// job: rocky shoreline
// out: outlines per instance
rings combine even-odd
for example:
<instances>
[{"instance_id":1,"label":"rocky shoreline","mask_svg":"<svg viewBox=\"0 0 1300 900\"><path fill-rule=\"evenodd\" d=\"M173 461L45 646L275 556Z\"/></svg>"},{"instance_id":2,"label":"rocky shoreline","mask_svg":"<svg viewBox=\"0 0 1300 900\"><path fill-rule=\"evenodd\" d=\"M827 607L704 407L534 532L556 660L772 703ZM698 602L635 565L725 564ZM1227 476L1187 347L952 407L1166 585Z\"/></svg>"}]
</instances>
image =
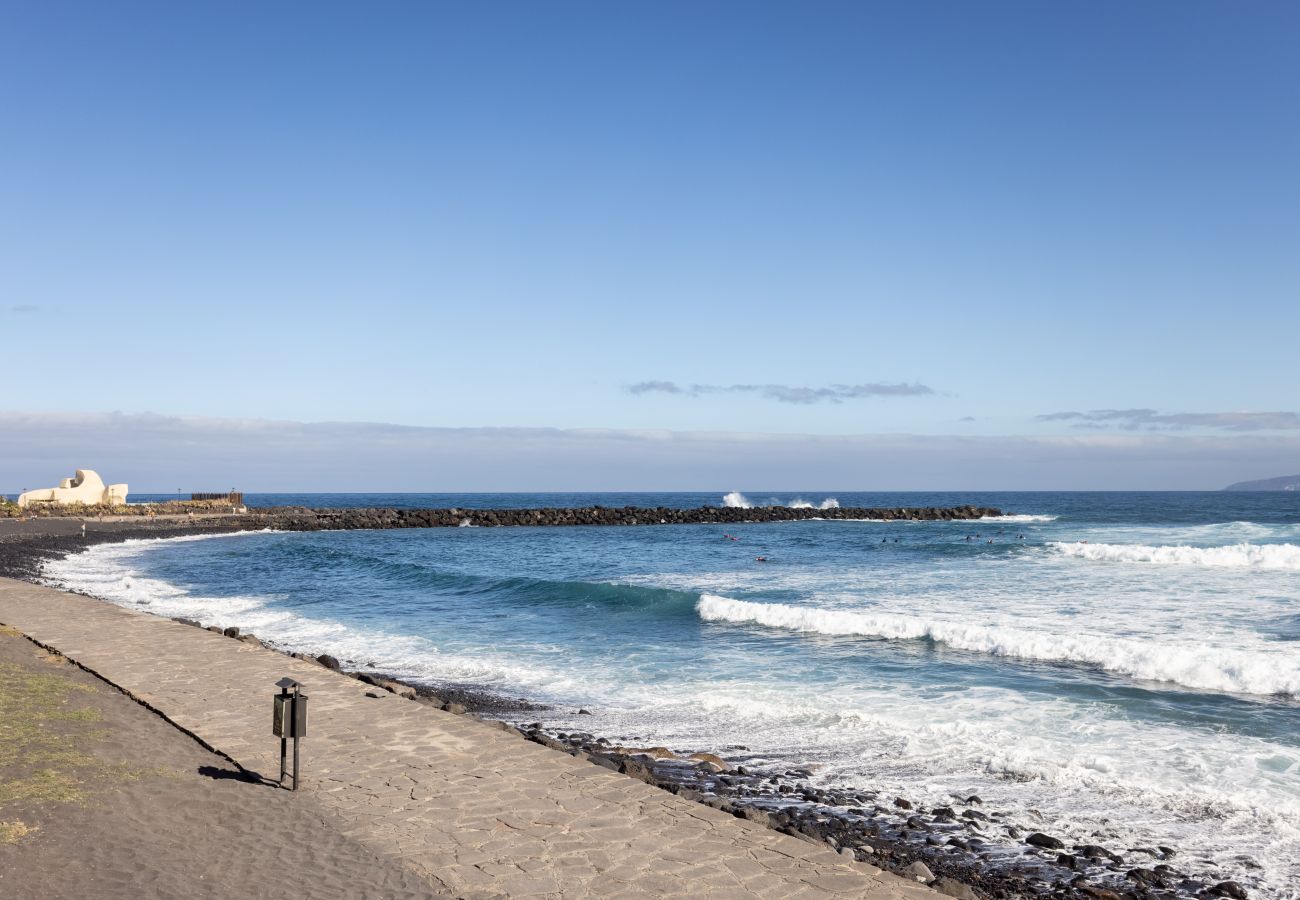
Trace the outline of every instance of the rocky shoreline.
<instances>
[{"instance_id":1,"label":"rocky shoreline","mask_svg":"<svg viewBox=\"0 0 1300 900\"><path fill-rule=\"evenodd\" d=\"M231 638L256 643L348 674L384 691L454 713L498 721L503 728L531 740L802 839L830 845L839 852L931 885L945 894L965 900L1052 897L1097 900L1143 900L1224 897L1242 900L1248 895L1239 884L1202 878L1179 869L1173 847L1069 846L1049 833L1026 830L973 796L955 797L947 806L926 809L904 797L882 795L873 791L817 786L812 771L794 764L753 763L743 747L677 750L546 725L548 706L460 685L412 685L376 672L367 661L312 657L261 641L254 636L211 626ZM18 533L0 527L0 575L39 582L42 562L103 542L231 532L258 526L289 530L329 530L346 527L341 522L405 522L351 527L436 527L438 510L317 510L274 514L276 525L224 518L191 524L90 522L83 537L79 519L43 520L39 533ZM818 518L876 518L909 519L929 510L836 510L703 508L728 517L698 521L783 521ZM555 523L524 521L533 510L475 511L487 527L511 524L649 524L647 510L596 512L597 521L568 521L561 510ZM937 509L928 518L977 518L1000 513L971 507L964 515L945 516ZM641 521L615 521L619 515ZM570 709L560 718L573 721ZM766 513L768 518L743 518Z\"/></svg>"}]
</instances>

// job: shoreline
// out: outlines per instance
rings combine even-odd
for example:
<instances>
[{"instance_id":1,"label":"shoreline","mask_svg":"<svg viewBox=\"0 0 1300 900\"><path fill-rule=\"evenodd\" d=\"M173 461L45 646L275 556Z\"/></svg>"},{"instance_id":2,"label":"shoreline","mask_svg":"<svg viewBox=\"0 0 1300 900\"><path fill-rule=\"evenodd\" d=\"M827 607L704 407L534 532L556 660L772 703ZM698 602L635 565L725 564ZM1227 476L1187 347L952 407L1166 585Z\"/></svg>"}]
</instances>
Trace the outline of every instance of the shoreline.
<instances>
[{"instance_id":1,"label":"shoreline","mask_svg":"<svg viewBox=\"0 0 1300 900\"><path fill-rule=\"evenodd\" d=\"M235 630L225 628L225 635L342 671L376 688L454 713L500 721L523 738L622 773L683 797L813 843L818 843L903 876L946 887L955 897L1088 897L1097 900L1156 897L1236 896L1240 886L1187 877L1168 864L1177 852L1171 848L1106 848L1090 845L1069 847L1050 835L1019 828L996 810L984 811L979 797L956 798L947 806L925 811L904 797L883 796L876 791L813 786L813 772L792 760L760 769L734 763L710 751L617 744L609 736L545 725L545 711L559 708L465 685L407 683L370 671L349 671L330 656L312 657ZM99 543L205 535L215 536L248 530L228 522L189 526L130 523L89 523L83 539L78 519L72 532L19 536L7 534L0 519L0 574L40 584L43 561L81 551ZM202 628L197 621L176 619Z\"/></svg>"}]
</instances>

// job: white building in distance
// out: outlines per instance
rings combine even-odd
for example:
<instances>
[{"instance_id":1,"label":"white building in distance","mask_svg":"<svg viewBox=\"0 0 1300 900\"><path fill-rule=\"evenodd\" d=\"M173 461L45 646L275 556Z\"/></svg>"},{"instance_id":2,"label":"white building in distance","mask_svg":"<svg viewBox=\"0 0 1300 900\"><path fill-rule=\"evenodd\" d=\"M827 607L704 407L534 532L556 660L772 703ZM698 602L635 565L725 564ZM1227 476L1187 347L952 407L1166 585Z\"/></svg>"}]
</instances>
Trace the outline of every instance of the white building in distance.
<instances>
[{"instance_id":1,"label":"white building in distance","mask_svg":"<svg viewBox=\"0 0 1300 900\"><path fill-rule=\"evenodd\" d=\"M77 469L73 478L64 478L58 487L26 491L20 495L17 502L20 507L42 503L60 504L111 505L125 505L129 488L127 484L105 485L102 479L95 471Z\"/></svg>"}]
</instances>

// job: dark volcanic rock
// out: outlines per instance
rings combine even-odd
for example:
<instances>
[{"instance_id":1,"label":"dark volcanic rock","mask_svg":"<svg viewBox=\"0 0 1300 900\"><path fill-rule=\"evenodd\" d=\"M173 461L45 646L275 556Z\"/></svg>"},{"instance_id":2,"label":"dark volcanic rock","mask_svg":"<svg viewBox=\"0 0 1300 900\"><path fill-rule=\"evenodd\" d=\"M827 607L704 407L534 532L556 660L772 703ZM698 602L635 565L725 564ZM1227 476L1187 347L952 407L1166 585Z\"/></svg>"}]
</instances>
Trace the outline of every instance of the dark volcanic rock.
<instances>
[{"instance_id":1,"label":"dark volcanic rock","mask_svg":"<svg viewBox=\"0 0 1300 900\"><path fill-rule=\"evenodd\" d=\"M491 527L599 525L616 526L753 523L831 519L841 520L862 519L890 521L937 521L970 520L1001 515L1001 510L970 505L950 508L855 508L817 509L776 506L745 509L709 506L685 509L673 508L604 507L513 509L315 509L288 507L253 510L244 518L263 527L270 526L285 530L309 531L320 530L418 528L468 526Z\"/></svg>"},{"instance_id":2,"label":"dark volcanic rock","mask_svg":"<svg viewBox=\"0 0 1300 900\"><path fill-rule=\"evenodd\" d=\"M1026 843L1046 849L1057 850L1065 848L1065 844L1058 839L1039 832L1034 832L1024 839Z\"/></svg>"},{"instance_id":3,"label":"dark volcanic rock","mask_svg":"<svg viewBox=\"0 0 1300 900\"><path fill-rule=\"evenodd\" d=\"M1247 892L1239 883L1232 881L1225 881L1214 885L1209 889L1209 893L1216 896L1232 898L1230 900L1247 900L1248 896Z\"/></svg>"},{"instance_id":4,"label":"dark volcanic rock","mask_svg":"<svg viewBox=\"0 0 1300 900\"><path fill-rule=\"evenodd\" d=\"M1126 877L1141 884L1150 886L1159 884L1161 880L1160 875L1155 871L1148 869L1137 867L1130 870L1126 873Z\"/></svg>"}]
</instances>

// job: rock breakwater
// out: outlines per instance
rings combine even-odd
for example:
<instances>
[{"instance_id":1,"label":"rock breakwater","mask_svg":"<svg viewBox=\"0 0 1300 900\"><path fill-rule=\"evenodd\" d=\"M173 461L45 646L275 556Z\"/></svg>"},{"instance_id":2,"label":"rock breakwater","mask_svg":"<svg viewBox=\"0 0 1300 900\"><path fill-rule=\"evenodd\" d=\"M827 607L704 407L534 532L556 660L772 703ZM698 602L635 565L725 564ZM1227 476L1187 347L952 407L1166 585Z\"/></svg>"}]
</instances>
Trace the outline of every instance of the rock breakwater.
<instances>
[{"instance_id":1,"label":"rock breakwater","mask_svg":"<svg viewBox=\"0 0 1300 900\"><path fill-rule=\"evenodd\" d=\"M779 507L740 508L705 506L693 508L643 507L606 507L503 509L436 509L368 508L319 509L281 507L250 511L249 517L266 526L295 531L447 527L572 526L620 526L702 524L730 524L814 520L930 521L972 520L1003 515L998 509L970 505L953 507L840 508L826 509Z\"/></svg>"}]
</instances>

